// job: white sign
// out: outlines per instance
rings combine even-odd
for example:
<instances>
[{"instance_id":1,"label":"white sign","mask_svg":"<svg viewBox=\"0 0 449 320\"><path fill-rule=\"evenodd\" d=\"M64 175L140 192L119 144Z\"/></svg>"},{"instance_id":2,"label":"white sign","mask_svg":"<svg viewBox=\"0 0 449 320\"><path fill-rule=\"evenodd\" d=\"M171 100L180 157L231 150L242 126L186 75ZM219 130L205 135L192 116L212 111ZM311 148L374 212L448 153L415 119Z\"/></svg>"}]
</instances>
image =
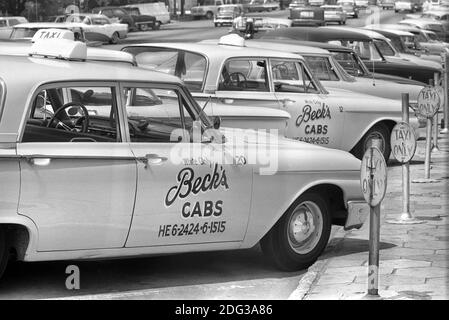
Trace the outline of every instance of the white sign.
<instances>
[{"instance_id":1,"label":"white sign","mask_svg":"<svg viewBox=\"0 0 449 320\"><path fill-rule=\"evenodd\" d=\"M401 123L396 124L392 131L391 136L391 147L392 153L395 159L402 163L406 163L410 161L413 157L415 153L417 145L415 133L412 127L408 123L404 122L399 122Z\"/></svg>"},{"instance_id":2,"label":"white sign","mask_svg":"<svg viewBox=\"0 0 449 320\"><path fill-rule=\"evenodd\" d=\"M363 195L367 203L372 207L379 205L385 196L387 184L387 166L383 155L377 147L370 147L365 153L362 160L361 169L361 187Z\"/></svg>"},{"instance_id":3,"label":"white sign","mask_svg":"<svg viewBox=\"0 0 449 320\"><path fill-rule=\"evenodd\" d=\"M421 116L428 118L433 118L436 113L439 109L441 104L441 99L438 90L433 87L424 87L420 92L418 96L418 106L417 110Z\"/></svg>"}]
</instances>

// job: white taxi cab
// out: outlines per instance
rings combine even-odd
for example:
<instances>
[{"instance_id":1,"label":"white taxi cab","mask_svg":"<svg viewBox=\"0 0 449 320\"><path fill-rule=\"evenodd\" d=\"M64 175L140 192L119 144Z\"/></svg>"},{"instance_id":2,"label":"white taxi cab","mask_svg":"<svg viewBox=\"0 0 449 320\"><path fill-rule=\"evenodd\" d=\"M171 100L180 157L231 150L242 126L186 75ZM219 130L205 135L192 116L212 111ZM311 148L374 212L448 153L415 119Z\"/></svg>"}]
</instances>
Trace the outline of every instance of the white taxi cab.
<instances>
[{"instance_id":1,"label":"white taxi cab","mask_svg":"<svg viewBox=\"0 0 449 320\"><path fill-rule=\"evenodd\" d=\"M29 50L30 56L0 55L0 203L0 274L4 271L10 255L27 262L39 261L112 258L188 252L250 248L260 242L265 253L283 270L296 270L311 265L325 249L333 223L348 229L361 226L366 218L367 208L360 190L360 161L349 153L282 138L275 134L233 130L220 127L220 123L209 118L195 101L182 81L177 77L124 64L88 61L86 44L65 39L37 40ZM259 158L259 149L264 155L269 154L270 158ZM23 77L18 70L29 70Z\"/></svg>"},{"instance_id":2,"label":"white taxi cab","mask_svg":"<svg viewBox=\"0 0 449 320\"><path fill-rule=\"evenodd\" d=\"M288 124L286 137L351 152L360 159L373 140L378 138L381 142L380 148L387 160L391 152L390 143L390 133L395 124L401 120L401 103L397 100L383 98L335 88L326 90L318 79L313 75L302 56L292 53L247 47L244 39L234 34L220 38L219 44L201 43L152 43L126 46L122 50L133 54L139 66L150 69L171 73L182 78L197 100L211 99L212 103L217 102L233 105L244 105L256 107L268 107L287 111L291 116ZM418 127L418 119L412 119L414 127ZM271 48L277 48L274 43Z\"/></svg>"}]
</instances>

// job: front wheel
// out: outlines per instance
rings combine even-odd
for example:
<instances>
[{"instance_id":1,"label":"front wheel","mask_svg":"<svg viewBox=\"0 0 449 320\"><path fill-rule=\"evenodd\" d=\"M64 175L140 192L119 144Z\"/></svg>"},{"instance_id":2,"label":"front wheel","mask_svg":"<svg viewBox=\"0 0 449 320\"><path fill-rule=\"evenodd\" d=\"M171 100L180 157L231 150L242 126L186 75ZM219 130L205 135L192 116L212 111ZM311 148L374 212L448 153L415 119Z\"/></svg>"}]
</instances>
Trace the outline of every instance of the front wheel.
<instances>
[{"instance_id":1,"label":"front wheel","mask_svg":"<svg viewBox=\"0 0 449 320\"><path fill-rule=\"evenodd\" d=\"M319 194L315 193L306 193L297 199L295 202L283 216L261 241L261 247L263 251L274 263L280 269L286 271L295 271L307 268L315 262L324 250L328 242L331 230L331 219L327 204L323 197Z\"/></svg>"},{"instance_id":2,"label":"front wheel","mask_svg":"<svg viewBox=\"0 0 449 320\"><path fill-rule=\"evenodd\" d=\"M149 30L149 26L146 24L141 24L139 30L144 32Z\"/></svg>"},{"instance_id":3,"label":"front wheel","mask_svg":"<svg viewBox=\"0 0 449 320\"><path fill-rule=\"evenodd\" d=\"M363 156L367 149L369 149L372 145L374 140L379 140L380 145L378 146L386 161L388 161L391 152L390 137L390 131L387 125L383 123L379 123L374 126L368 130L368 131L359 142L352 152L358 159L362 159Z\"/></svg>"},{"instance_id":4,"label":"front wheel","mask_svg":"<svg viewBox=\"0 0 449 320\"><path fill-rule=\"evenodd\" d=\"M0 226L0 280L6 268L8 262L9 256L8 248L6 244L6 233L4 229Z\"/></svg>"},{"instance_id":5,"label":"front wheel","mask_svg":"<svg viewBox=\"0 0 449 320\"><path fill-rule=\"evenodd\" d=\"M205 19L211 20L212 19L214 15L213 12L209 12L211 11L207 12L205 17L207 18Z\"/></svg>"}]
</instances>

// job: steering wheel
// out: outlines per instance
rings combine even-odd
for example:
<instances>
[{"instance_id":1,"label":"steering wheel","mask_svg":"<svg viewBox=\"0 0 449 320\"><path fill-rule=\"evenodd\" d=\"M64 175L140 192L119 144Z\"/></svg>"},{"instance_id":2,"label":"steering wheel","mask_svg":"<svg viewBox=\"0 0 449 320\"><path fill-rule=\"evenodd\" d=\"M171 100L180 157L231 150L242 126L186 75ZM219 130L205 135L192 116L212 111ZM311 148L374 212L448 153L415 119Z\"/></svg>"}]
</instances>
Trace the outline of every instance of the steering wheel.
<instances>
[{"instance_id":1,"label":"steering wheel","mask_svg":"<svg viewBox=\"0 0 449 320\"><path fill-rule=\"evenodd\" d=\"M234 72L230 74L228 79L227 84L231 84L236 83L237 86L243 88L247 88L247 79L245 75L243 73L239 72ZM241 76L243 79L243 81L240 80ZM240 85L243 84L243 86Z\"/></svg>"},{"instance_id":2,"label":"steering wheel","mask_svg":"<svg viewBox=\"0 0 449 320\"><path fill-rule=\"evenodd\" d=\"M50 121L48 122L47 127L54 127L61 126L65 130L71 132L78 132L87 133L89 126L89 116L87 108L82 104L78 102L70 102L65 104L58 109L56 111ZM62 120L58 117L68 108L78 109L76 113L69 109L65 114L66 119ZM82 116L75 120L72 120L72 116L76 115L81 109L82 113ZM81 130L77 129L81 122L82 123ZM53 126L54 121L57 123Z\"/></svg>"}]
</instances>

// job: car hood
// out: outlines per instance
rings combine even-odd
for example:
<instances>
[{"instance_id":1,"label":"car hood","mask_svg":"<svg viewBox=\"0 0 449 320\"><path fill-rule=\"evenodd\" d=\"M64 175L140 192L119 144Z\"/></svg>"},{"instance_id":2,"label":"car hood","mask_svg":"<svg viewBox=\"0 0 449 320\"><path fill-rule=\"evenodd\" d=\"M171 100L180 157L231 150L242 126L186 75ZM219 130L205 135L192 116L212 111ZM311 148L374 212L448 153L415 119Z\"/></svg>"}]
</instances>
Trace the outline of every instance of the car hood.
<instances>
[{"instance_id":1,"label":"car hood","mask_svg":"<svg viewBox=\"0 0 449 320\"><path fill-rule=\"evenodd\" d=\"M354 88L355 91L358 92L384 98L397 100L401 100L401 93L409 93L410 101L416 102L419 93L424 86L425 85L418 82L418 85L414 84L407 84L384 80L368 78L357 77L356 82L348 83L349 88ZM333 81L322 82L328 88L332 88L336 85L338 89L338 83L334 83Z\"/></svg>"},{"instance_id":2,"label":"car hood","mask_svg":"<svg viewBox=\"0 0 449 320\"><path fill-rule=\"evenodd\" d=\"M260 152L265 152L274 157L278 164L276 169L272 173L280 172L317 171L360 171L361 161L348 152L324 147L283 137L265 132L228 128L222 127L219 131L227 138L227 142L222 146L238 149L233 146L231 141L242 141L246 147L245 151L257 149ZM250 159L250 154L245 156Z\"/></svg>"},{"instance_id":3,"label":"car hood","mask_svg":"<svg viewBox=\"0 0 449 320\"><path fill-rule=\"evenodd\" d=\"M385 74L378 73L374 73L374 78L380 80L385 80L391 82L402 84L406 84L423 86L426 84L425 83L415 80L397 76ZM368 78L372 80L373 76L373 74L371 73L367 75L362 77L358 77L357 79L368 79Z\"/></svg>"},{"instance_id":4,"label":"car hood","mask_svg":"<svg viewBox=\"0 0 449 320\"><path fill-rule=\"evenodd\" d=\"M377 96L359 93L353 91L337 88L329 88L328 90L330 94L328 95L329 103L335 104L342 107L344 111L349 112L362 112L372 111L378 113L385 113L385 115L393 113L401 113L401 102L398 100L384 98Z\"/></svg>"}]
</instances>

